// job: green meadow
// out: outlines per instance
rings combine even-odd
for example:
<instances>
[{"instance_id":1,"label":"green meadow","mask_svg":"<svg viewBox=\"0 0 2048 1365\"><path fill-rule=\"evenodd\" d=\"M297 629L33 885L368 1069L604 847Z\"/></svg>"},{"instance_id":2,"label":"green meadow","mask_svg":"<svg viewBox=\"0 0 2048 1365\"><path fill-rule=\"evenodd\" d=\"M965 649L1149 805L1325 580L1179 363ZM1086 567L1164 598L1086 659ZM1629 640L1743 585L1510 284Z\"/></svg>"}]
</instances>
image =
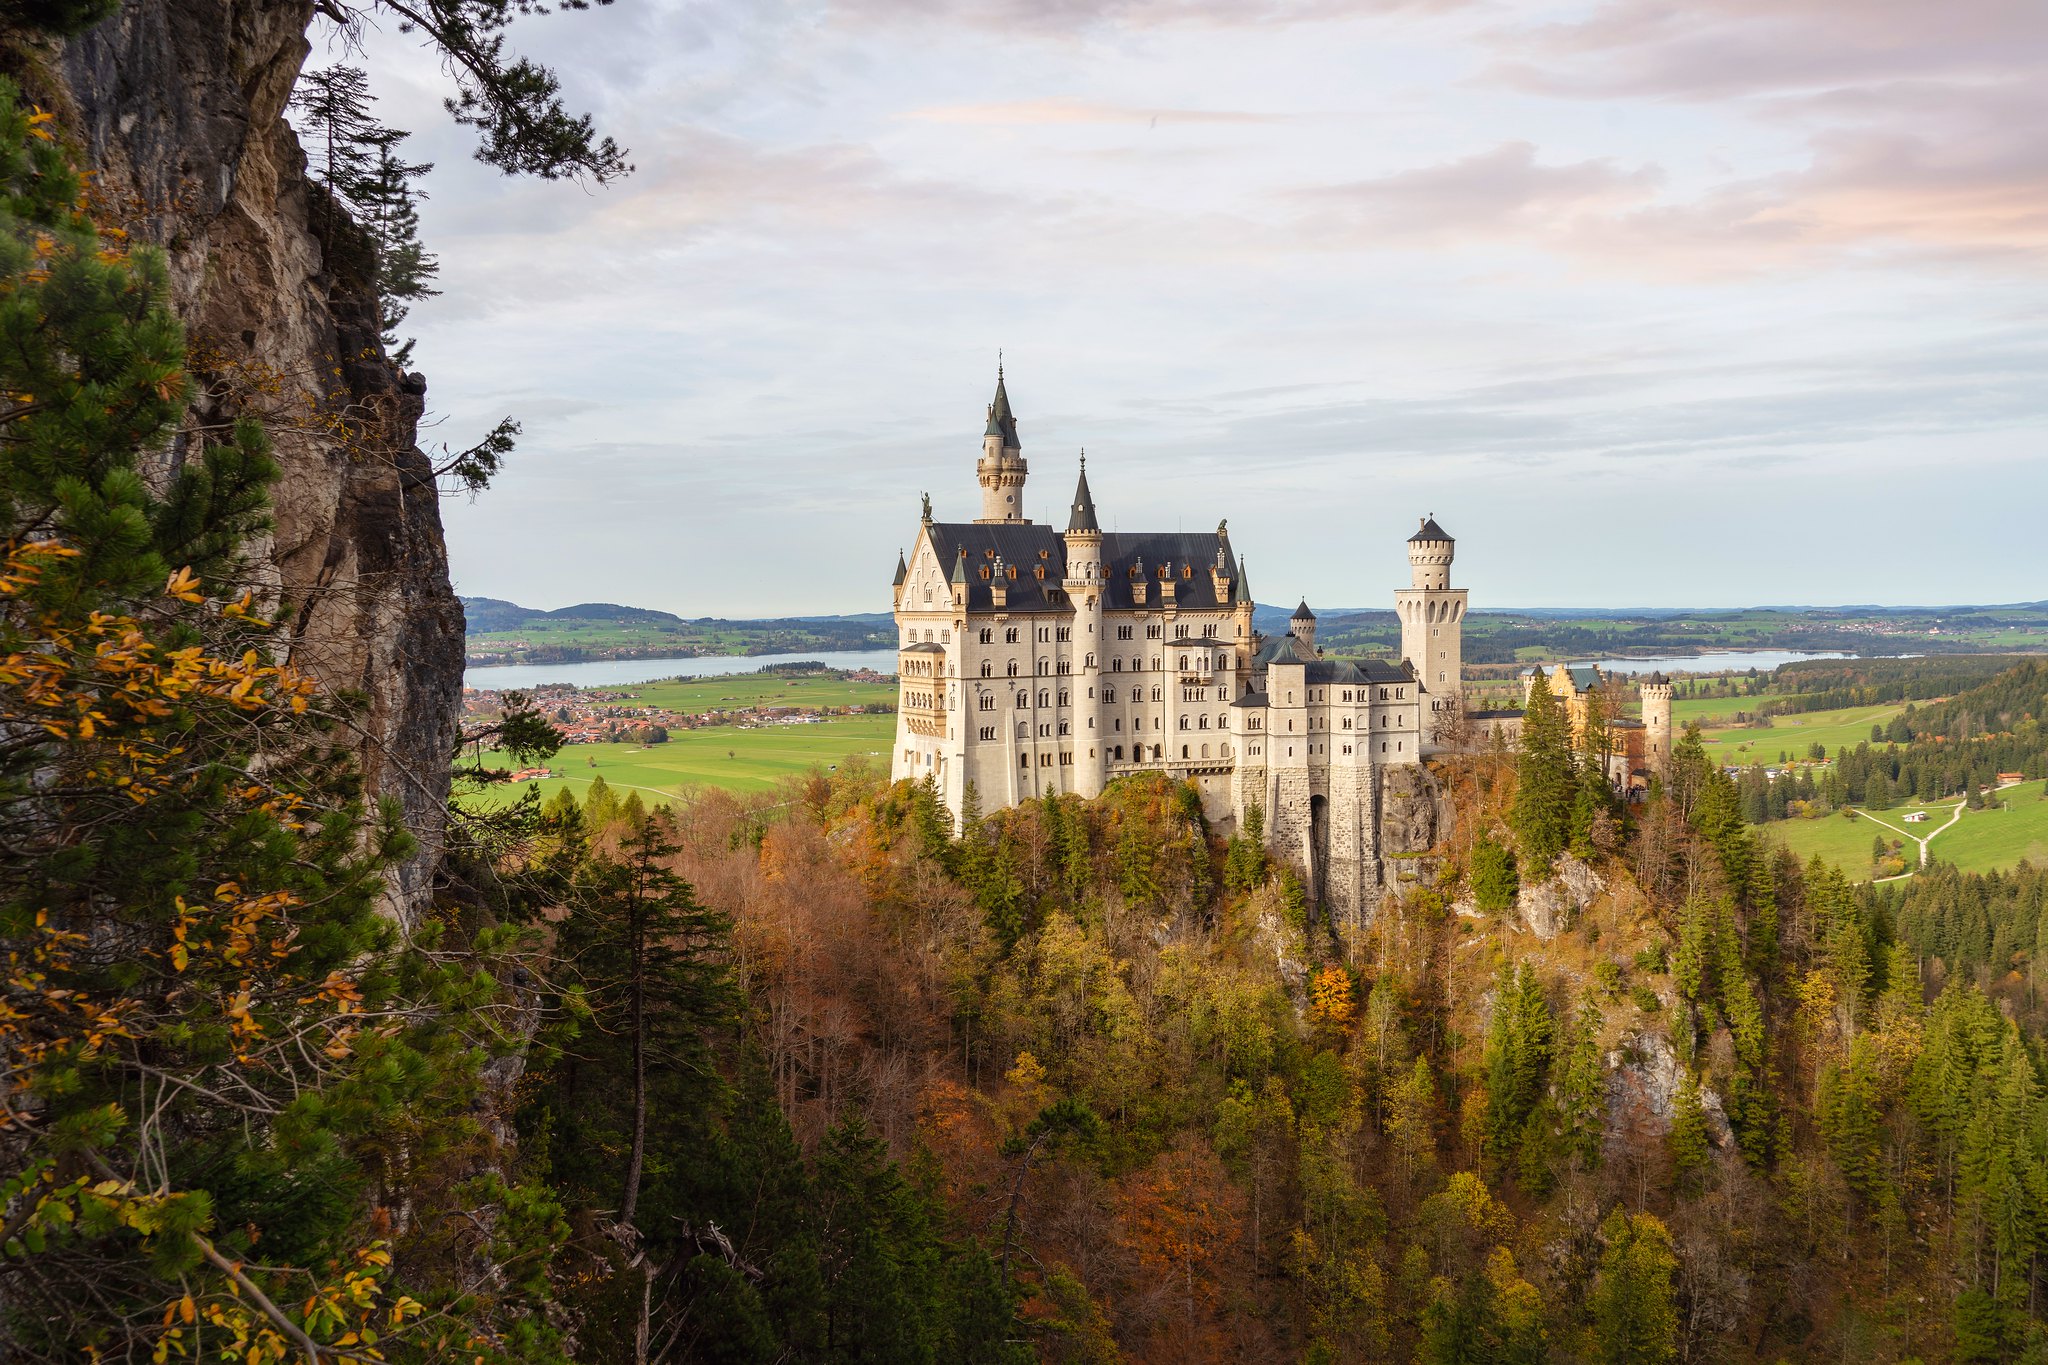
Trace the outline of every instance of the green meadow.
<instances>
[{"instance_id":1,"label":"green meadow","mask_svg":"<svg viewBox=\"0 0 2048 1365\"><path fill-rule=\"evenodd\" d=\"M1999 808L1962 812L1961 819L1932 838L1928 846L1930 858L1979 873L2009 868L2022 860L2048 865L2048 799L2043 799L2044 782L2034 781L1997 792ZM1945 824L1957 801L1953 798L1923 806L1913 805L1869 813L1889 828L1883 828L1862 813L1847 819L1838 813L1815 819L1777 821L1751 828L1764 838L1785 846L1804 861L1817 853L1858 881L1870 876L1873 839L1899 839L1904 830L1920 836ZM1925 825L1908 824L1902 818L1909 810L1926 809L1930 818ZM1917 866L1918 846L1906 838L1903 847L1909 870Z\"/></svg>"},{"instance_id":2,"label":"green meadow","mask_svg":"<svg viewBox=\"0 0 2048 1365\"><path fill-rule=\"evenodd\" d=\"M1903 702L1774 717L1771 725L1734 728L1702 728L1708 755L1719 763L1747 766L1752 763L1777 764L1781 751L1793 759L1803 759L1812 743L1824 744L1828 756L1871 740L1871 726L1887 724L1905 708ZM1749 709L1762 699L1754 698L1726 704L1731 709Z\"/></svg>"},{"instance_id":3,"label":"green meadow","mask_svg":"<svg viewBox=\"0 0 2048 1365\"><path fill-rule=\"evenodd\" d=\"M771 790L783 779L818 766L834 765L856 755L871 756L885 768L897 721L894 715L862 715L809 724L740 728L727 725L677 733L667 744L645 747L632 744L578 744L564 747L548 764L557 776L538 783L544 798L566 787L580 798L594 778L601 776L618 792L639 791L645 801L664 800L707 785L745 793ZM530 785L522 783L495 789L480 800L509 800ZM512 768L510 756L495 752L485 754L486 766Z\"/></svg>"},{"instance_id":4,"label":"green meadow","mask_svg":"<svg viewBox=\"0 0 2048 1365\"><path fill-rule=\"evenodd\" d=\"M782 678L772 675L751 674L731 677L644 683L586 690L619 694L620 700L590 703L600 707L660 707L682 714L698 714L715 710L762 706L789 706L810 710L893 702L897 692L895 683L861 683L829 678Z\"/></svg>"}]
</instances>

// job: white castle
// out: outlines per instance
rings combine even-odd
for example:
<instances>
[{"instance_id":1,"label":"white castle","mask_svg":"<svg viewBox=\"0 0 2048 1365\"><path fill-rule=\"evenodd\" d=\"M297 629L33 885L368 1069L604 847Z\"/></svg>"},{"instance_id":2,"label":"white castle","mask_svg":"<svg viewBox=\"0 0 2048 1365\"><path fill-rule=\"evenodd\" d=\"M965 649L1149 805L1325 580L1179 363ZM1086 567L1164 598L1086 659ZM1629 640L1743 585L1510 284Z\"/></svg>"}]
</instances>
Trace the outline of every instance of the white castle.
<instances>
[{"instance_id":1,"label":"white castle","mask_svg":"<svg viewBox=\"0 0 2048 1365\"><path fill-rule=\"evenodd\" d=\"M971 788L984 811L1053 791L1093 797L1120 774L1156 771L1196 783L1211 819L1240 827L1250 806L1263 810L1269 847L1300 870L1312 898L1346 918L1363 916L1393 876L1389 855L1423 852L1435 842L1439 817L1433 784L1420 764L1461 715L1463 590L1449 585L1454 539L1428 517L1407 543L1412 583L1393 594L1402 629L1402 662L1327 660L1316 647L1316 618L1303 601L1284 635L1267 639L1253 631L1253 599L1223 521L1212 532L1102 532L1082 464L1065 533L1021 515L1027 468L1000 369L978 466L982 514L972 522L934 521L928 495L914 546L895 568L894 617L899 634L900 699L892 778L931 781L957 820Z\"/></svg>"}]
</instances>

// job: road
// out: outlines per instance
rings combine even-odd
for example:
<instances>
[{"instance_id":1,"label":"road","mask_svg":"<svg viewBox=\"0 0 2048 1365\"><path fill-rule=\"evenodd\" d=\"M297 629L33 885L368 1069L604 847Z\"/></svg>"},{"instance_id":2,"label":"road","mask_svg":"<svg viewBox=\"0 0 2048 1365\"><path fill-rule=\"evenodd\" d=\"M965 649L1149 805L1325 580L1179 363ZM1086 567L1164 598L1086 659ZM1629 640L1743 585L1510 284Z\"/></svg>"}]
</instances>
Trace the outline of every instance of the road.
<instances>
[{"instance_id":1,"label":"road","mask_svg":"<svg viewBox=\"0 0 2048 1365\"><path fill-rule=\"evenodd\" d=\"M1949 819L1923 836L1914 834L1873 816L1861 808L1850 807L1858 814L1876 824L1915 842L1919 845L1919 865L1924 868L1929 860L1928 844L1935 837L1960 821L1966 801L1958 801L1952 809ZM1876 879L1880 882L1900 880L1912 873L1903 873L1895 877ZM1993 787L1993 792L2003 790L2018 783L2008 782Z\"/></svg>"}]
</instances>

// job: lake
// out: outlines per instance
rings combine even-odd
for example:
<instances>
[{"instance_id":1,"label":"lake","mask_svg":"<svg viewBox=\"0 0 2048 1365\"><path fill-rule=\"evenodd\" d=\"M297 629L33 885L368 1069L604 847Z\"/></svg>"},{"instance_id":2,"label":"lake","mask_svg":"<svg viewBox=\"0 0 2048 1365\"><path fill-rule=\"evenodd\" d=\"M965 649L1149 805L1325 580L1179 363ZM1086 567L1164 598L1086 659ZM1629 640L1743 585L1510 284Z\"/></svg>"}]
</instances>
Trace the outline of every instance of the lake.
<instances>
[{"instance_id":1,"label":"lake","mask_svg":"<svg viewBox=\"0 0 2048 1365\"><path fill-rule=\"evenodd\" d=\"M1646 674L1659 671L1669 674L1684 672L1697 674L1710 673L1745 672L1753 667L1760 673L1767 673L1784 664L1808 659L1840 659L1857 657L1843 652L1752 651L1724 651L1685 656L1596 660L1597 667L1603 672Z\"/></svg>"},{"instance_id":2,"label":"lake","mask_svg":"<svg viewBox=\"0 0 2048 1365\"><path fill-rule=\"evenodd\" d=\"M752 673L773 665L812 661L843 671L865 668L892 675L897 667L897 651L892 649L739 656L676 657L552 664L482 666L465 669L464 687L486 690L525 689L543 685L569 684L584 688L636 684L678 677L710 677Z\"/></svg>"}]
</instances>

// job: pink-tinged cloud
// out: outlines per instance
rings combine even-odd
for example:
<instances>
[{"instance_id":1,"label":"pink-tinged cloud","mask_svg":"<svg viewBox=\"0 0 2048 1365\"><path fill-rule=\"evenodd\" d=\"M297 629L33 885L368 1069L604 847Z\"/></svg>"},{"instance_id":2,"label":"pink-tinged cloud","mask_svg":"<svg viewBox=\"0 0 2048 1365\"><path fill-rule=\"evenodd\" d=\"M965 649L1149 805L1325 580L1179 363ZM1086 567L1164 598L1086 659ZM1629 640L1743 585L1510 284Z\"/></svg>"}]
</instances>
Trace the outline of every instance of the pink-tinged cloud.
<instances>
[{"instance_id":1,"label":"pink-tinged cloud","mask_svg":"<svg viewBox=\"0 0 2048 1365\"><path fill-rule=\"evenodd\" d=\"M1427 13L1463 9L1474 0L831 0L832 11L843 20L858 23L947 23L1054 39L1105 26L1137 29L1174 27L1267 28L1283 24L1357 18L1376 14Z\"/></svg>"},{"instance_id":2,"label":"pink-tinged cloud","mask_svg":"<svg viewBox=\"0 0 2048 1365\"><path fill-rule=\"evenodd\" d=\"M1171 108L1148 108L1066 99L1044 99L927 107L909 111L900 117L915 121L957 125L1028 126L1127 124L1264 124L1284 121L1291 116L1242 111Z\"/></svg>"},{"instance_id":3,"label":"pink-tinged cloud","mask_svg":"<svg viewBox=\"0 0 2048 1365\"><path fill-rule=\"evenodd\" d=\"M2048 55L2048 6L2037 0L1689 0L1607 0L1577 22L1502 28L1491 39L1500 55L1491 78L1533 92L1577 98L1641 97L1698 100L1934 76L1978 79L2038 72Z\"/></svg>"},{"instance_id":4,"label":"pink-tinged cloud","mask_svg":"<svg viewBox=\"0 0 2048 1365\"><path fill-rule=\"evenodd\" d=\"M1464 239L1551 239L1589 213L1605 213L1652 198L1663 178L1656 167L1623 168L1605 159L1558 165L1540 164L1532 143L1514 141L1459 160L1382 177L1302 191L1298 197L1311 206L1303 225L1312 237L1366 246L1382 243L1413 245Z\"/></svg>"}]
</instances>

